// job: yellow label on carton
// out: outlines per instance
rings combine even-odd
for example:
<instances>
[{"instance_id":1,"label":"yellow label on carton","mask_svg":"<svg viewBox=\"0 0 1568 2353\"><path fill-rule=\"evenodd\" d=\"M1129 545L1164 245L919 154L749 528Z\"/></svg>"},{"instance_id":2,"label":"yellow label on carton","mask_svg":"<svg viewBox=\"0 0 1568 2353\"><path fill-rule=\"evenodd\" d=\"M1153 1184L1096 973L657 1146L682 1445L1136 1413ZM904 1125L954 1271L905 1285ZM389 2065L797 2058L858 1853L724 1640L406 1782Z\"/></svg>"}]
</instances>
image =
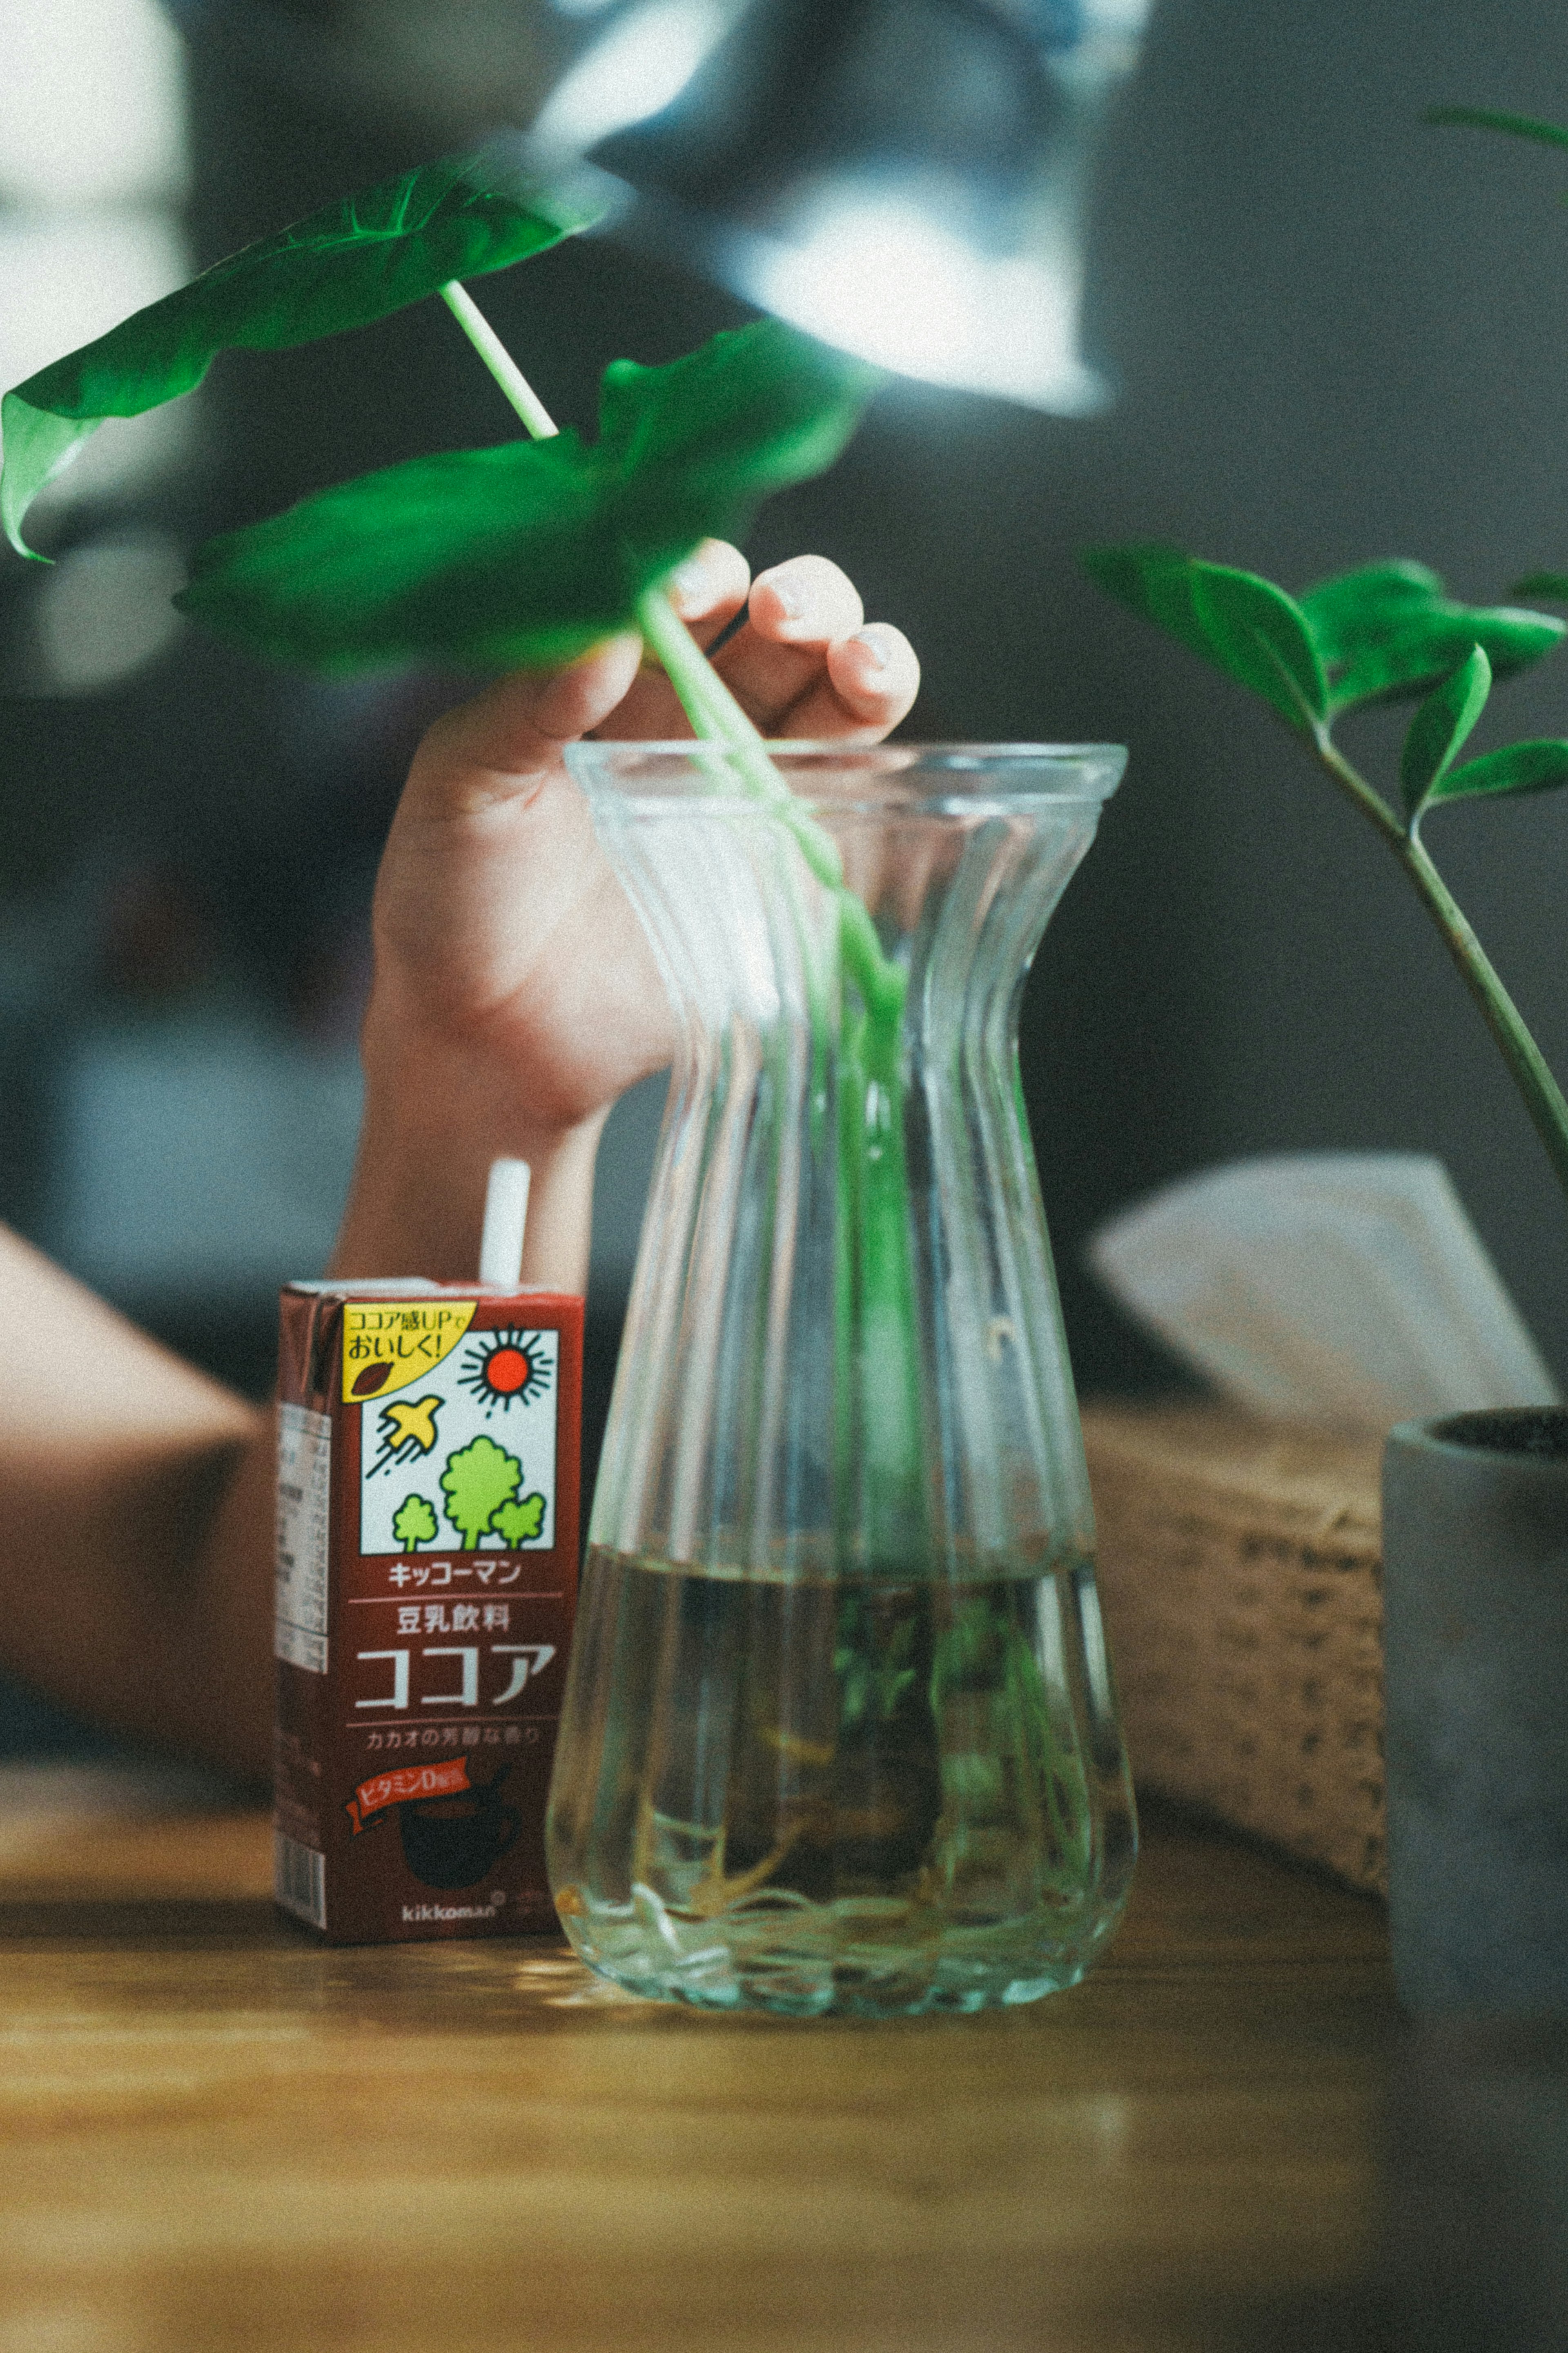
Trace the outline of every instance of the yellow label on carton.
<instances>
[{"instance_id":1,"label":"yellow label on carton","mask_svg":"<svg viewBox=\"0 0 1568 2353\"><path fill-rule=\"evenodd\" d=\"M347 1303L344 1308L342 1395L345 1403L378 1400L426 1374L454 1349L468 1329L476 1311L476 1300L400 1300Z\"/></svg>"}]
</instances>

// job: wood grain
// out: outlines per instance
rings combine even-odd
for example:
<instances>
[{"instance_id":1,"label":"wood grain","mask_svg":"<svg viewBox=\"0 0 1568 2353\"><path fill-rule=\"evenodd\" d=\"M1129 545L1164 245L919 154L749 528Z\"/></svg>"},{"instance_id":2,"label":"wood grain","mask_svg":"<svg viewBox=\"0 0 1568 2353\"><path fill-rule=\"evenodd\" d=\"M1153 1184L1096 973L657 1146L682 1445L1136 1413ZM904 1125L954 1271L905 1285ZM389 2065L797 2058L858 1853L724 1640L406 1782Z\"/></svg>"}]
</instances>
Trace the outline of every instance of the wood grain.
<instances>
[{"instance_id":1,"label":"wood grain","mask_svg":"<svg viewBox=\"0 0 1568 2353\"><path fill-rule=\"evenodd\" d=\"M1395 2029L1380 1907L1215 1833L1168 1819L1151 1824L1127 1924L1096 1977L1072 1992L1000 2016L870 2024L714 2018L636 2001L595 1980L553 1942L324 1952L271 1912L268 1825L257 1815L130 1818L56 1809L0 1834L0 2353L493 2353L532 2346L556 2353L1204 2353L1368 2343L1378 2122Z\"/></svg>"}]
</instances>

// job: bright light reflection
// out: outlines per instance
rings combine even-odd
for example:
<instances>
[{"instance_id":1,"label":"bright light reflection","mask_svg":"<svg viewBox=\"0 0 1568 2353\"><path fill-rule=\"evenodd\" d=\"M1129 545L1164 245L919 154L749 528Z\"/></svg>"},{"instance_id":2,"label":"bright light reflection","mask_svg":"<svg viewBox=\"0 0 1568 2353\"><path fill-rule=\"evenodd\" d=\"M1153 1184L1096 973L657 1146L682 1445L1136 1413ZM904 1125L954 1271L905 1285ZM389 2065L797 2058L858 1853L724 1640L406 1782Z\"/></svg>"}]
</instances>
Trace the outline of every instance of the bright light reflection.
<instances>
[{"instance_id":1,"label":"bright light reflection","mask_svg":"<svg viewBox=\"0 0 1568 2353\"><path fill-rule=\"evenodd\" d=\"M123 316L180 286L189 275L186 247L174 221L163 213L116 212L0 216L0 385L11 386L56 357L107 331Z\"/></svg>"},{"instance_id":2,"label":"bright light reflection","mask_svg":"<svg viewBox=\"0 0 1568 2353\"><path fill-rule=\"evenodd\" d=\"M40 691L68 693L90 692L131 677L166 649L183 624L170 599L186 576L180 550L161 535L149 533L101 542L71 550L45 578L36 623Z\"/></svg>"},{"instance_id":3,"label":"bright light reflection","mask_svg":"<svg viewBox=\"0 0 1568 2353\"><path fill-rule=\"evenodd\" d=\"M679 95L727 27L734 10L719 0L655 0L605 33L555 89L532 127L532 136L542 147L582 153L616 132L660 111Z\"/></svg>"},{"instance_id":4,"label":"bright light reflection","mask_svg":"<svg viewBox=\"0 0 1568 2353\"><path fill-rule=\"evenodd\" d=\"M152 211L0 216L0 387L15 386L48 362L100 334L127 314L185 282L190 269L184 242L170 216ZM189 448L194 421L190 401L181 399L132 420L111 419L80 448L77 458L42 495L35 514L41 524L49 510L151 478L179 463Z\"/></svg>"},{"instance_id":5,"label":"bright light reflection","mask_svg":"<svg viewBox=\"0 0 1568 2353\"><path fill-rule=\"evenodd\" d=\"M190 260L174 210L188 177L181 43L155 0L0 0L0 386L10 386L186 280ZM44 497L53 505L103 494L163 470L188 446L192 417L182 402L140 421L106 427Z\"/></svg>"},{"instance_id":6,"label":"bright light reflection","mask_svg":"<svg viewBox=\"0 0 1568 2353\"><path fill-rule=\"evenodd\" d=\"M824 206L814 232L799 246L749 239L736 250L731 280L755 302L824 340L895 371L941 385L994 394L1062 413L1083 413L1101 405L1103 387L1078 355L1079 272L1077 253L1064 237L1055 252L1047 243L1030 254L993 258L975 249L913 203L866 196Z\"/></svg>"},{"instance_id":7,"label":"bright light reflection","mask_svg":"<svg viewBox=\"0 0 1568 2353\"><path fill-rule=\"evenodd\" d=\"M177 34L153 0L0 0L0 201L25 206L76 206L128 201L174 201L184 192L187 168L184 122L181 46Z\"/></svg>"},{"instance_id":8,"label":"bright light reflection","mask_svg":"<svg viewBox=\"0 0 1568 2353\"><path fill-rule=\"evenodd\" d=\"M1084 10L1083 37L1086 42L1108 37L1138 41L1145 30L1150 9L1150 0L1090 0L1090 5Z\"/></svg>"}]
</instances>

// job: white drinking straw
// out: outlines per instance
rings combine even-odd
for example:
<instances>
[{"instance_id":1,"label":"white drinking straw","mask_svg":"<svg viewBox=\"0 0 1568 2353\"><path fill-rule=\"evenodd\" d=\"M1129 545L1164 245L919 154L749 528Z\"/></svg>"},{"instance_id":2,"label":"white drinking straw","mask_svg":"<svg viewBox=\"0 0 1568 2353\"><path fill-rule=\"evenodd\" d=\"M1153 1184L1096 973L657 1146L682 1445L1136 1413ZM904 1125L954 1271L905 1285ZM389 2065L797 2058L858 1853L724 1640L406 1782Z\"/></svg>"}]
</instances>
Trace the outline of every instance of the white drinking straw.
<instances>
[{"instance_id":1,"label":"white drinking straw","mask_svg":"<svg viewBox=\"0 0 1568 2353\"><path fill-rule=\"evenodd\" d=\"M497 1157L489 1171L478 1276L481 1283L515 1291L520 1282L531 1177L530 1165L520 1158Z\"/></svg>"}]
</instances>

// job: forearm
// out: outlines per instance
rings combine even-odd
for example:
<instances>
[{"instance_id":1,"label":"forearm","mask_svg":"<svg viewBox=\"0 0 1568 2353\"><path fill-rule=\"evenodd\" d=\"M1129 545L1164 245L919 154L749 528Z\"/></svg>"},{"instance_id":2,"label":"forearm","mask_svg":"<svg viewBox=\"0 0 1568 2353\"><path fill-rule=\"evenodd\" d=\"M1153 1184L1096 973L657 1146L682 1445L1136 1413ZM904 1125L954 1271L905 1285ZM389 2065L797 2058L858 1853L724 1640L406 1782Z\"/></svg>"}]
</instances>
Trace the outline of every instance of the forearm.
<instances>
[{"instance_id":1,"label":"forearm","mask_svg":"<svg viewBox=\"0 0 1568 2353\"><path fill-rule=\"evenodd\" d=\"M197 1757L249 1782L269 1781L272 1767L275 1435L271 1412L245 1408L247 1435L181 1451L153 1469L140 1545L129 1557L116 1547L116 1583L106 1608L100 1605L101 1649L84 1646L65 1660L54 1683L68 1704L153 1746Z\"/></svg>"},{"instance_id":2,"label":"forearm","mask_svg":"<svg viewBox=\"0 0 1568 2353\"><path fill-rule=\"evenodd\" d=\"M272 1442L269 1417L168 1354L16 1238L0 1232L0 1286L12 1340L6 1440L0 1461L0 1663L65 1706L153 1746L195 1755L251 1778L268 1772L271 1704Z\"/></svg>"},{"instance_id":3,"label":"forearm","mask_svg":"<svg viewBox=\"0 0 1568 2353\"><path fill-rule=\"evenodd\" d=\"M493 1158L505 1155L527 1160L531 1175L522 1280L555 1289L581 1292L586 1285L591 1229L594 1167L605 1112L561 1127L531 1119L524 1108L500 1098L489 1074L449 1060L426 1072L410 1060L385 1068L367 1043L367 1096L355 1166L342 1223L328 1271L344 1279L416 1275L461 1283L476 1277L488 1172Z\"/></svg>"}]
</instances>

